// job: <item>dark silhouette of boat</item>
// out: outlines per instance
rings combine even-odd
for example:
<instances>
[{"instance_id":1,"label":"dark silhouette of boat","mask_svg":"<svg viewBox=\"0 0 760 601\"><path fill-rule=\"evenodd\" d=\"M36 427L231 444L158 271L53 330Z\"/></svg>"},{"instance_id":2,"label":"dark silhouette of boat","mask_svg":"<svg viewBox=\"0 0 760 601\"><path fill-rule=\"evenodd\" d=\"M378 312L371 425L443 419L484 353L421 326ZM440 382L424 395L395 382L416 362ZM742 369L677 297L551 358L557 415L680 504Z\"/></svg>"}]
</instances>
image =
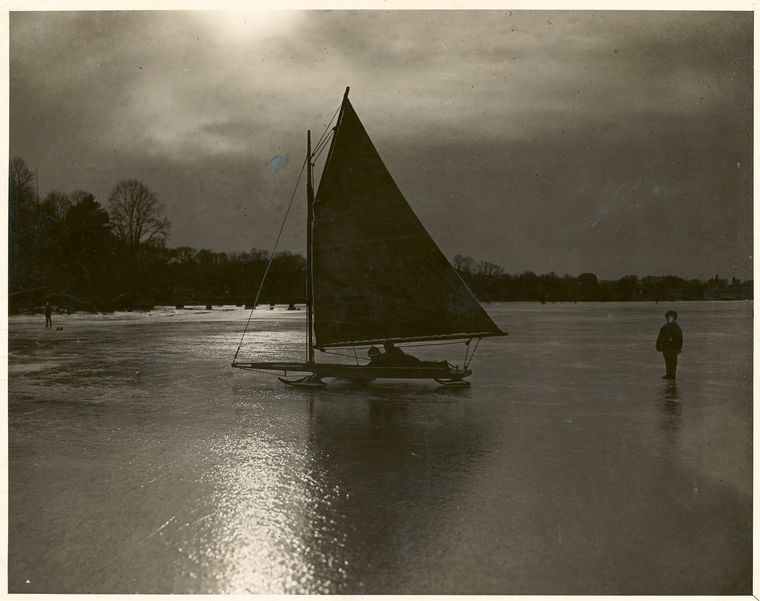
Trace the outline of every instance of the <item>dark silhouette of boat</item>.
<instances>
[{"instance_id":1,"label":"dark silhouette of boat","mask_svg":"<svg viewBox=\"0 0 760 601\"><path fill-rule=\"evenodd\" d=\"M449 385L468 385L464 379L472 373L468 366L481 338L505 335L491 319L430 236L407 202L385 166L350 102L347 89L340 107L318 189L315 197L312 172L315 155L312 151L310 131L307 135L307 249L306 270L308 351L306 361L238 362L236 353L232 365L236 368L308 374L297 380L280 379L285 383L303 386L324 386L321 378L328 377L365 381L381 378L430 379ZM314 350L359 347L380 344L428 343L463 340L467 346L465 364L461 367L445 362L406 360L403 364L355 365L315 361Z\"/></svg>"}]
</instances>

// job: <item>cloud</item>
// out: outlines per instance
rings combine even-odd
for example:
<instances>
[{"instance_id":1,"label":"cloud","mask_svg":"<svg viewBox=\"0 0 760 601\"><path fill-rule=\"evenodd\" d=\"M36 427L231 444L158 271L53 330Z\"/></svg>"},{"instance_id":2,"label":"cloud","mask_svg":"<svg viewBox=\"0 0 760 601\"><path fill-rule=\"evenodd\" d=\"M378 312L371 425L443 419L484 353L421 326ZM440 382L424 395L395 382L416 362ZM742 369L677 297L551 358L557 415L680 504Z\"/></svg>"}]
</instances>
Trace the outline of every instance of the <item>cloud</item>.
<instances>
[{"instance_id":1,"label":"cloud","mask_svg":"<svg viewBox=\"0 0 760 601\"><path fill-rule=\"evenodd\" d=\"M350 84L352 102L403 191L446 252L469 254L502 264L507 270L630 272L673 269L689 260L704 265L706 274L738 264L749 274L751 247L752 13L525 11L294 11L277 13L136 12L11 13L11 151L39 168L41 190L85 188L104 199L115 182L128 176L143 179L165 201L173 229L172 244L235 250L268 244L295 185L295 168L304 155L306 128L318 137L337 107L345 87ZM300 204L284 244L302 251ZM270 160L283 155L293 159L286 169L273 170ZM676 222L676 244L661 242ZM653 185L661 186L660 204L651 204ZM669 214L658 213L666 201Z\"/></svg>"}]
</instances>

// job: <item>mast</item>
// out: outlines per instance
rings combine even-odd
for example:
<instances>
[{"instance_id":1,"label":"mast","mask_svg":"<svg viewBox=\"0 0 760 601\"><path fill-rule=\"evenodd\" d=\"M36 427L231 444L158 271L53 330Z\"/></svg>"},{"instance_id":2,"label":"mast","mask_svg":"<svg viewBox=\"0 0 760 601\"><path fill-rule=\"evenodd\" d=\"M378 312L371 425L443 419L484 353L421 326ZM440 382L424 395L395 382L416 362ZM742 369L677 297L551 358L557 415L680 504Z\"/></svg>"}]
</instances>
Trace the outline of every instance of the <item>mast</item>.
<instances>
[{"instance_id":1,"label":"mast","mask_svg":"<svg viewBox=\"0 0 760 601\"><path fill-rule=\"evenodd\" d=\"M312 237L314 193L313 187L311 137L309 129L307 132L307 239L306 276L307 298L307 325L308 363L314 363L313 329L313 294L312 271Z\"/></svg>"}]
</instances>

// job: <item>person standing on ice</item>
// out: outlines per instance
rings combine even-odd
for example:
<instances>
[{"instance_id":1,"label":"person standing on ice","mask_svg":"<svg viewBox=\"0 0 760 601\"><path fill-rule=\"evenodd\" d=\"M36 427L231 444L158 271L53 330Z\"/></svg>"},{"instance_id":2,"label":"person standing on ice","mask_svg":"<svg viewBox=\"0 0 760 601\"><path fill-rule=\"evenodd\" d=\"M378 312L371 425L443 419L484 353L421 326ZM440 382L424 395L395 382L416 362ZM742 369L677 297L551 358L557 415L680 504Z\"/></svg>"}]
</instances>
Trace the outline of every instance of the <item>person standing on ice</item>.
<instances>
[{"instance_id":1,"label":"person standing on ice","mask_svg":"<svg viewBox=\"0 0 760 601\"><path fill-rule=\"evenodd\" d=\"M677 362L677 357L682 349L683 339L681 327L677 323L677 312L671 310L665 313L666 323L660 330L656 343L656 350L662 353L664 358L666 369L666 373L662 379L675 380L676 376Z\"/></svg>"},{"instance_id":2,"label":"person standing on ice","mask_svg":"<svg viewBox=\"0 0 760 601\"><path fill-rule=\"evenodd\" d=\"M46 302L44 308L44 312L46 324L45 328L52 327L52 308L49 302Z\"/></svg>"}]
</instances>

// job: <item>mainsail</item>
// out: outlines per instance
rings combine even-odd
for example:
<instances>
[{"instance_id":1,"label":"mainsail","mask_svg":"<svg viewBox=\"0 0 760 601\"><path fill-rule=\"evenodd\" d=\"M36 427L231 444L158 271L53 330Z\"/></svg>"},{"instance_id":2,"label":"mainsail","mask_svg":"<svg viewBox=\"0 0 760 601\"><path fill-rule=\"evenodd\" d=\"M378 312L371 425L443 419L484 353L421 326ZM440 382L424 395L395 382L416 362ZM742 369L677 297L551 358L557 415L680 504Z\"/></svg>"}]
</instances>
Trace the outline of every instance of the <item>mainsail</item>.
<instances>
[{"instance_id":1,"label":"mainsail","mask_svg":"<svg viewBox=\"0 0 760 601\"><path fill-rule=\"evenodd\" d=\"M378 343L387 340L398 342L481 337L503 334L490 318L429 235L409 205L388 171L346 96L343 103L313 207L312 249L314 332L316 348Z\"/></svg>"}]
</instances>

